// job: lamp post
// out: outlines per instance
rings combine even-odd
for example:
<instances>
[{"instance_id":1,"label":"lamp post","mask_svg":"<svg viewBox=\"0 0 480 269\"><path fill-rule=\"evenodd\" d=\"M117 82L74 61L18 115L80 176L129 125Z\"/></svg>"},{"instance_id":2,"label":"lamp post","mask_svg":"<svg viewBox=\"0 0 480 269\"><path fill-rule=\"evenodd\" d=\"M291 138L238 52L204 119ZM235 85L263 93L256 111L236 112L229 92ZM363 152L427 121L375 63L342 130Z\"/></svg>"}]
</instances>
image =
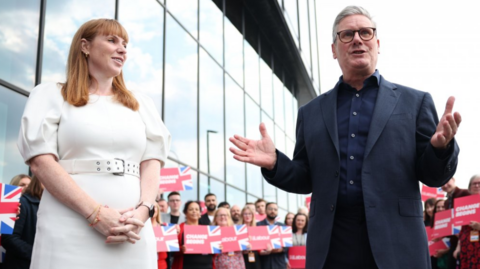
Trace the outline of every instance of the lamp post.
<instances>
[{"instance_id":1,"label":"lamp post","mask_svg":"<svg viewBox=\"0 0 480 269\"><path fill-rule=\"evenodd\" d=\"M209 141L209 137L210 133L214 133L215 134L219 132L212 130L207 130L207 163L208 181L208 193L210 193L210 152Z\"/></svg>"}]
</instances>

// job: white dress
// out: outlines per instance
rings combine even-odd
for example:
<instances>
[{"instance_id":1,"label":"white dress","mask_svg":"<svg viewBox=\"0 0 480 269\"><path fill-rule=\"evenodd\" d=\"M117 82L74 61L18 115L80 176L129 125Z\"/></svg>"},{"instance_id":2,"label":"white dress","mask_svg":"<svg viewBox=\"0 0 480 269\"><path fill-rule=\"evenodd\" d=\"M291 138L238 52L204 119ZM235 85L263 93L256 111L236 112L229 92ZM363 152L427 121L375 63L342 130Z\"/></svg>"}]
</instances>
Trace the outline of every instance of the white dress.
<instances>
[{"instance_id":1,"label":"white dress","mask_svg":"<svg viewBox=\"0 0 480 269\"><path fill-rule=\"evenodd\" d=\"M170 135L162 121L151 99L141 94L134 94L140 105L139 111L134 111L113 100L112 96L90 95L90 101L86 106L80 107L73 106L64 101L58 85L51 83L40 85L33 89L28 100L22 119L18 143L19 150L27 163L32 157L43 154L53 154L60 160L80 159L85 160L118 158L140 163L145 160L156 159L165 163L170 145ZM52 269L61 268L133 268L152 269L157 267L156 243L150 221L146 222L140 234L141 238L136 244L124 243L120 245L105 245L106 237L90 227L86 219L61 203L45 189L42 197L38 213L37 229L30 268ZM117 176L109 173L72 174L73 179L85 192L99 203L118 209L133 207L140 201L140 179L132 175Z\"/></svg>"}]
</instances>

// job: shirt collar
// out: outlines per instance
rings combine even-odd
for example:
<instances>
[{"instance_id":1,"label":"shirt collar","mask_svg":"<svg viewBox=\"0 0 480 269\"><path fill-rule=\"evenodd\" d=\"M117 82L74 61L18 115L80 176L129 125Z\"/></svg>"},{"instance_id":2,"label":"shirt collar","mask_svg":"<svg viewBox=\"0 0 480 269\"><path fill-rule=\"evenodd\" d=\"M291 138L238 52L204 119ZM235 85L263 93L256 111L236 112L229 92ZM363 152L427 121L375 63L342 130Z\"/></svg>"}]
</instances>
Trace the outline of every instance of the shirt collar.
<instances>
[{"instance_id":1,"label":"shirt collar","mask_svg":"<svg viewBox=\"0 0 480 269\"><path fill-rule=\"evenodd\" d=\"M380 76L378 69L376 69L374 73L364 81L364 87L367 85L373 85L379 88ZM343 74L339 79L339 83L338 83L341 89L346 89L351 88L351 86L343 81ZM347 86L349 87L344 87Z\"/></svg>"}]
</instances>

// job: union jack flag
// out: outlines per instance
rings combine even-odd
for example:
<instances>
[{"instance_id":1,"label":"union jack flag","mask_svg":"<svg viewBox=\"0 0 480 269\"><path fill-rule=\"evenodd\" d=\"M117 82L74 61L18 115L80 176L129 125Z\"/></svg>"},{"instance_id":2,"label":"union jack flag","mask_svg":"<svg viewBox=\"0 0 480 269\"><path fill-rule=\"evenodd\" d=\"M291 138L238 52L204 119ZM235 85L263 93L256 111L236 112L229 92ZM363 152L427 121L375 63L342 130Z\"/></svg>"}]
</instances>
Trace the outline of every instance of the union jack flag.
<instances>
[{"instance_id":1,"label":"union jack flag","mask_svg":"<svg viewBox=\"0 0 480 269\"><path fill-rule=\"evenodd\" d=\"M19 200L21 195L22 189L21 187L5 184L0 183L1 187L0 206L0 234L12 234L13 232L16 215L18 208Z\"/></svg>"},{"instance_id":2,"label":"union jack flag","mask_svg":"<svg viewBox=\"0 0 480 269\"><path fill-rule=\"evenodd\" d=\"M219 226L208 226L208 234L209 236L211 253L222 253L222 251L220 247L221 243L221 227ZM218 237L218 239L216 238L214 237Z\"/></svg>"},{"instance_id":3,"label":"union jack flag","mask_svg":"<svg viewBox=\"0 0 480 269\"><path fill-rule=\"evenodd\" d=\"M248 230L246 225L245 224L243 225L234 225L235 234L238 236L238 243L240 247L241 250L248 250L249 245ZM241 234L245 236L245 238L240 238Z\"/></svg>"},{"instance_id":4,"label":"union jack flag","mask_svg":"<svg viewBox=\"0 0 480 269\"><path fill-rule=\"evenodd\" d=\"M190 172L190 168L189 166L185 166L179 168L181 182L184 190L193 190L193 183Z\"/></svg>"},{"instance_id":5,"label":"union jack flag","mask_svg":"<svg viewBox=\"0 0 480 269\"><path fill-rule=\"evenodd\" d=\"M178 241L176 225L174 224L169 224L166 226L160 226L154 227L154 231L157 243L157 252L175 252L179 251L179 245Z\"/></svg>"},{"instance_id":6,"label":"union jack flag","mask_svg":"<svg viewBox=\"0 0 480 269\"><path fill-rule=\"evenodd\" d=\"M268 233L270 236L271 241L271 245L273 249L280 249L282 246L280 238L280 231L279 226L275 225L268 225Z\"/></svg>"},{"instance_id":7,"label":"union jack flag","mask_svg":"<svg viewBox=\"0 0 480 269\"><path fill-rule=\"evenodd\" d=\"M215 236L221 236L221 230L220 226L207 226L209 227L208 232L208 234L210 237Z\"/></svg>"},{"instance_id":8,"label":"union jack flag","mask_svg":"<svg viewBox=\"0 0 480 269\"><path fill-rule=\"evenodd\" d=\"M291 247L293 246L292 237L292 228L289 226L280 226L280 235L283 247Z\"/></svg>"}]
</instances>

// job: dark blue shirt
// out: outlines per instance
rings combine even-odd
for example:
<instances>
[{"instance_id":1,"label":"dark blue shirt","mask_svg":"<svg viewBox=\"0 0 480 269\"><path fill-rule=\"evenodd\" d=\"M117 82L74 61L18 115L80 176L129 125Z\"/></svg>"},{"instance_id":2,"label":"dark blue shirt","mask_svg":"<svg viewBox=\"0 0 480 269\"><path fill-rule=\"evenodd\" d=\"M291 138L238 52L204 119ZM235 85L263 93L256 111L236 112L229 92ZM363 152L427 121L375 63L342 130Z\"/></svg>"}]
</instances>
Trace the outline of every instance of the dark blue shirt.
<instances>
[{"instance_id":1,"label":"dark blue shirt","mask_svg":"<svg viewBox=\"0 0 480 269\"><path fill-rule=\"evenodd\" d=\"M365 80L362 89L358 91L343 81L343 77L341 77L338 86L337 109L337 121L340 155L340 178L337 202L338 206L342 207L363 206L362 178L361 178L364 153L379 88L380 76L377 69L374 74Z\"/></svg>"}]
</instances>

